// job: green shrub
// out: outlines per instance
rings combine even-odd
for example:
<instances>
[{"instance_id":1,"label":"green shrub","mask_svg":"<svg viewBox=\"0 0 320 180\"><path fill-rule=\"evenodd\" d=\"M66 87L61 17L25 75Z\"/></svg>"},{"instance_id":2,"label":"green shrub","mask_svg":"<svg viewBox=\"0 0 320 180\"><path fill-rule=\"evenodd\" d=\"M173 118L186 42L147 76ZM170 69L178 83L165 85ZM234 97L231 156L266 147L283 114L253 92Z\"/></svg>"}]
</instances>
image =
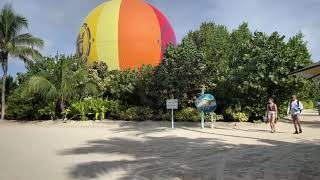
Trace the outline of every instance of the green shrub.
<instances>
[{"instance_id":1,"label":"green shrub","mask_svg":"<svg viewBox=\"0 0 320 180\"><path fill-rule=\"evenodd\" d=\"M238 122L247 122L249 119L248 115L246 113L234 111L233 109L229 108L227 108L225 112L225 114L228 118L230 120Z\"/></svg>"},{"instance_id":2,"label":"green shrub","mask_svg":"<svg viewBox=\"0 0 320 180\"><path fill-rule=\"evenodd\" d=\"M9 119L20 120L24 120L32 118L34 118L34 113L36 113L34 110L33 106L32 101L27 100L23 100L14 95L15 96L10 96L7 103L6 114L6 118Z\"/></svg>"},{"instance_id":3,"label":"green shrub","mask_svg":"<svg viewBox=\"0 0 320 180\"><path fill-rule=\"evenodd\" d=\"M120 110L120 103L117 101L110 100L106 99L105 100L101 98L98 98L94 99L88 99L89 109L89 114L95 114L94 118L96 119L94 120L102 120L106 119L106 114L107 116L107 118L116 118L119 116Z\"/></svg>"},{"instance_id":4,"label":"green shrub","mask_svg":"<svg viewBox=\"0 0 320 180\"><path fill-rule=\"evenodd\" d=\"M48 116L52 119L50 120L54 120L56 117L56 104L57 106L56 102L51 102L49 103L48 104L48 105L42 109L39 109L38 111L41 116Z\"/></svg>"},{"instance_id":5,"label":"green shrub","mask_svg":"<svg viewBox=\"0 0 320 180\"><path fill-rule=\"evenodd\" d=\"M186 108L185 108L180 111L176 113L176 119L179 121L200 121L201 117L200 119L200 114L198 110L190 107Z\"/></svg>"},{"instance_id":6,"label":"green shrub","mask_svg":"<svg viewBox=\"0 0 320 180\"><path fill-rule=\"evenodd\" d=\"M314 109L315 107L314 102L311 100L304 100L306 101L301 101L302 105L303 103L304 109Z\"/></svg>"},{"instance_id":7,"label":"green shrub","mask_svg":"<svg viewBox=\"0 0 320 180\"><path fill-rule=\"evenodd\" d=\"M120 114L120 118L124 120L130 120L128 121L138 120L142 121L147 120L151 120L153 116L153 110L147 107L131 107L126 110L121 112Z\"/></svg>"},{"instance_id":8,"label":"green shrub","mask_svg":"<svg viewBox=\"0 0 320 180\"><path fill-rule=\"evenodd\" d=\"M41 100L37 99L39 98L35 96L34 97L26 98L21 96L21 89L17 89L13 94L9 96L7 100L6 115L6 119L23 120L33 120L37 119L42 116L39 113L39 109L44 108L46 104L43 104Z\"/></svg>"},{"instance_id":9,"label":"green shrub","mask_svg":"<svg viewBox=\"0 0 320 180\"><path fill-rule=\"evenodd\" d=\"M239 112L237 113L232 114L232 115L234 119L234 120L242 122L247 122L249 119L247 115L246 114L246 113Z\"/></svg>"},{"instance_id":10,"label":"green shrub","mask_svg":"<svg viewBox=\"0 0 320 180\"><path fill-rule=\"evenodd\" d=\"M224 120L224 116L222 115L216 115L216 121L223 121Z\"/></svg>"},{"instance_id":11,"label":"green shrub","mask_svg":"<svg viewBox=\"0 0 320 180\"><path fill-rule=\"evenodd\" d=\"M86 116L88 116L90 107L88 99L83 101L76 102L72 104L71 105L67 110L66 108L65 112L66 116L72 116L71 119L75 118L79 118L81 120L85 120L83 121L90 119Z\"/></svg>"},{"instance_id":12,"label":"green shrub","mask_svg":"<svg viewBox=\"0 0 320 180\"><path fill-rule=\"evenodd\" d=\"M120 103L117 101L110 100L106 99L105 100L101 98L87 98L81 101L72 103L69 108L68 107L65 111L65 115L69 118L74 119L87 120L91 118L97 120L102 120L106 119L107 114L107 118L111 118L115 119L120 117L120 113L121 109Z\"/></svg>"},{"instance_id":13,"label":"green shrub","mask_svg":"<svg viewBox=\"0 0 320 180\"><path fill-rule=\"evenodd\" d=\"M154 114L153 119L153 120L162 121L171 121L171 110L170 112L168 111L164 111L161 109L156 113Z\"/></svg>"},{"instance_id":14,"label":"green shrub","mask_svg":"<svg viewBox=\"0 0 320 180\"><path fill-rule=\"evenodd\" d=\"M171 113L167 112L166 113L162 113L161 116L161 120L167 121L171 121L172 117Z\"/></svg>"},{"instance_id":15,"label":"green shrub","mask_svg":"<svg viewBox=\"0 0 320 180\"><path fill-rule=\"evenodd\" d=\"M153 114L153 110L148 107L143 108L141 109L142 111L140 115L141 115L143 121L144 120L152 120Z\"/></svg>"},{"instance_id":16,"label":"green shrub","mask_svg":"<svg viewBox=\"0 0 320 180\"><path fill-rule=\"evenodd\" d=\"M122 108L119 101L109 100L107 104L107 118L114 119L118 119L120 116L121 109L125 109L123 108Z\"/></svg>"},{"instance_id":17,"label":"green shrub","mask_svg":"<svg viewBox=\"0 0 320 180\"><path fill-rule=\"evenodd\" d=\"M138 111L137 107L130 107L132 108L128 108L127 110L120 112L120 119L125 120L136 120L138 117Z\"/></svg>"}]
</instances>

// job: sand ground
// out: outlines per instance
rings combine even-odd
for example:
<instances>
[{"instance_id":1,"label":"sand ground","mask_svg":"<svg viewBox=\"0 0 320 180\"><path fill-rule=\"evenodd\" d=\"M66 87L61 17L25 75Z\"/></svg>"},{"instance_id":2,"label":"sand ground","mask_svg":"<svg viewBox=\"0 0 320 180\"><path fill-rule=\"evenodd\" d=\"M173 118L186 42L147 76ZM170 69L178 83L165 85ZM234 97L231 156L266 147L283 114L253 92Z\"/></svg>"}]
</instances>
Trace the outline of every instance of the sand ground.
<instances>
[{"instance_id":1,"label":"sand ground","mask_svg":"<svg viewBox=\"0 0 320 180\"><path fill-rule=\"evenodd\" d=\"M217 123L215 129L210 129L208 123L206 129L200 129L199 124L191 123L177 123L175 131L170 129L170 122L153 122L149 121L143 122L70 122L66 123L49 121L45 122L32 122L24 123L0 121L0 180L62 180L85 179L101 179L105 180L118 179L134 179L138 180L153 179L198 180L202 179L233 180L241 179L246 180L264 179L269 180L320 180L320 118L315 111L305 111L303 117L303 134L293 135L293 127L289 119L278 123L278 134L270 134L267 124L233 123Z\"/></svg>"}]
</instances>

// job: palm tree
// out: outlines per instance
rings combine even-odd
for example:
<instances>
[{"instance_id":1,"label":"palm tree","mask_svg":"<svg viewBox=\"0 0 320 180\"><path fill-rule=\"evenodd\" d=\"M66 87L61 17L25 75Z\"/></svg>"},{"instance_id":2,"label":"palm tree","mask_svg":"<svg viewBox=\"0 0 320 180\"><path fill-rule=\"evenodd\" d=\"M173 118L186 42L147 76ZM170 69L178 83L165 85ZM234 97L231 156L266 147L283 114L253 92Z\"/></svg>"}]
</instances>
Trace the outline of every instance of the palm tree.
<instances>
[{"instance_id":1,"label":"palm tree","mask_svg":"<svg viewBox=\"0 0 320 180\"><path fill-rule=\"evenodd\" d=\"M26 62L30 61L34 55L41 55L34 47L41 48L44 44L43 40L35 37L28 33L22 33L23 30L28 28L28 22L26 18L15 13L11 5L7 4L6 3L0 12L0 61L2 68L3 72L2 83L1 115L1 119L5 119L5 93L6 93L5 89L6 83L5 79L7 78L9 56L22 60Z\"/></svg>"},{"instance_id":2,"label":"palm tree","mask_svg":"<svg viewBox=\"0 0 320 180\"><path fill-rule=\"evenodd\" d=\"M72 101L78 100L82 98L82 95L93 95L98 94L97 89L97 85L90 80L88 72L84 63L83 59L73 56L60 56L58 55L54 58L36 58L33 63L28 63L27 68L30 74L29 79L24 87L23 95L27 97L35 95L39 95L43 98L48 102L55 102L55 104L59 103L59 106L62 113L63 114L65 110L65 102L69 100Z\"/></svg>"}]
</instances>

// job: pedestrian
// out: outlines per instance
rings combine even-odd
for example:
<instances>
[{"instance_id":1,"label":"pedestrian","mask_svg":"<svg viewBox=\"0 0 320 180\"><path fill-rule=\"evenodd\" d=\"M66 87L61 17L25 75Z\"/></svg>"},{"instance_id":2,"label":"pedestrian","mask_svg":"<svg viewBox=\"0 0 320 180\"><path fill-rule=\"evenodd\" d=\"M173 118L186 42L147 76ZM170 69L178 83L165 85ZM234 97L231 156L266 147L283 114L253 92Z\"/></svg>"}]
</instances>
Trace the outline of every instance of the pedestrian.
<instances>
[{"instance_id":1,"label":"pedestrian","mask_svg":"<svg viewBox=\"0 0 320 180\"><path fill-rule=\"evenodd\" d=\"M300 116L302 112L303 108L303 104L298 99L296 95L294 95L292 96L292 100L289 104L287 113L288 115L290 114L293 121L295 130L294 134L298 134L303 132L302 131L300 120Z\"/></svg>"},{"instance_id":2,"label":"pedestrian","mask_svg":"<svg viewBox=\"0 0 320 180\"><path fill-rule=\"evenodd\" d=\"M274 100L271 96L268 100L267 110L266 112L267 116L266 116L267 118L267 122L271 123L270 124L271 129L271 133L276 133L276 129L275 125L278 117L278 110L277 106L274 102Z\"/></svg>"}]
</instances>

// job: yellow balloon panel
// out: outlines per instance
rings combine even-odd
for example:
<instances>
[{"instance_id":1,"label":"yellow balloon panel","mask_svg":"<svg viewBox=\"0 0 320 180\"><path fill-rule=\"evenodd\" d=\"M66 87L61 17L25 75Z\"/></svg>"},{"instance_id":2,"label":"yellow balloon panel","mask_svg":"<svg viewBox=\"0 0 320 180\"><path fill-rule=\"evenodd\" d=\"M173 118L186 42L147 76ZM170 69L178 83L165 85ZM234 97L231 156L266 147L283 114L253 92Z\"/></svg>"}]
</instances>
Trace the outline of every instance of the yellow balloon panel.
<instances>
[{"instance_id":1,"label":"yellow balloon panel","mask_svg":"<svg viewBox=\"0 0 320 180\"><path fill-rule=\"evenodd\" d=\"M96 40L97 28L99 17L106 3L99 5L94 11L92 11L87 17L84 22L80 29L80 32L78 36L77 43L77 54L79 54L84 57L86 57L86 60L89 60L98 59L97 50ZM91 63L93 62L88 62Z\"/></svg>"},{"instance_id":2,"label":"yellow balloon panel","mask_svg":"<svg viewBox=\"0 0 320 180\"><path fill-rule=\"evenodd\" d=\"M97 60L106 62L107 63L110 70L119 69L118 36L118 27L119 13L121 4L121 0L114 0L106 3L105 4L104 8L99 18L97 30L97 40L96 42L98 47L97 51L98 55L98 59Z\"/></svg>"},{"instance_id":3,"label":"yellow balloon panel","mask_svg":"<svg viewBox=\"0 0 320 180\"><path fill-rule=\"evenodd\" d=\"M103 61L107 63L110 70L119 69L118 52L118 25L119 13L121 4L121 0L113 0L102 4L93 10L87 17L81 27L77 42L77 53L82 56L85 57L88 64L92 64L96 61Z\"/></svg>"}]
</instances>

